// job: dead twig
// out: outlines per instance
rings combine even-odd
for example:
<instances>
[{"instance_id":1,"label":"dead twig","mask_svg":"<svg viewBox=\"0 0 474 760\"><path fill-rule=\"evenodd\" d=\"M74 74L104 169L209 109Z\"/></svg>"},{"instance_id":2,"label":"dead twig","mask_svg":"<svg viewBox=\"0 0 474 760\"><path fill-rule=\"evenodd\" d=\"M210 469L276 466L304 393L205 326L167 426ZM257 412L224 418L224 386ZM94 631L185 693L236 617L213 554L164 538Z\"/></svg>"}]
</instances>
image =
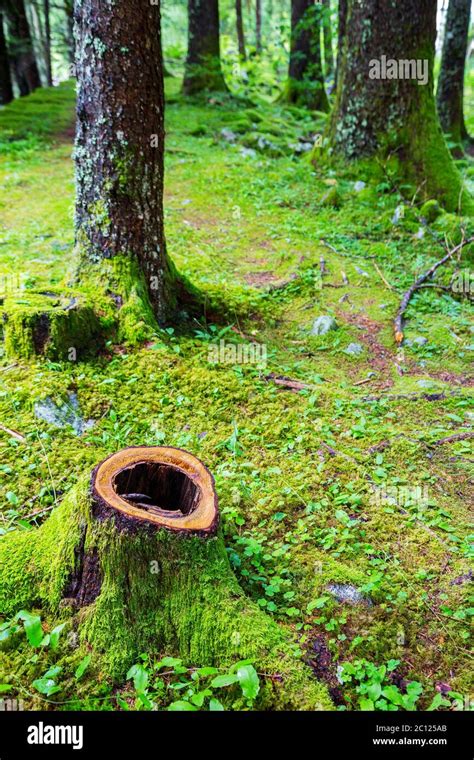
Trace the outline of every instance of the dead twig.
<instances>
[{"instance_id":1,"label":"dead twig","mask_svg":"<svg viewBox=\"0 0 474 760\"><path fill-rule=\"evenodd\" d=\"M456 434L437 440L429 445L438 446L448 443L474 438L474 432L470 431L465 432Z\"/></svg>"},{"instance_id":2,"label":"dead twig","mask_svg":"<svg viewBox=\"0 0 474 760\"><path fill-rule=\"evenodd\" d=\"M423 274L419 277L405 293L400 304L394 323L395 340L399 346L404 339L403 326L403 320L404 314L413 295L425 281L432 277L436 270L464 248L467 245L474 242L474 237L470 237L460 243L452 249L441 259L436 262Z\"/></svg>"},{"instance_id":3,"label":"dead twig","mask_svg":"<svg viewBox=\"0 0 474 760\"><path fill-rule=\"evenodd\" d=\"M395 292L395 288L388 282L383 273L376 262L374 262L374 266L377 272L388 289Z\"/></svg>"},{"instance_id":4,"label":"dead twig","mask_svg":"<svg viewBox=\"0 0 474 760\"><path fill-rule=\"evenodd\" d=\"M271 381L280 387L288 389L295 392L298 392L302 390L309 390L314 389L314 386L297 380L293 380L289 378L282 376L278 376L273 373L271 373L264 378L268 381Z\"/></svg>"},{"instance_id":5,"label":"dead twig","mask_svg":"<svg viewBox=\"0 0 474 760\"><path fill-rule=\"evenodd\" d=\"M14 430L10 429L2 424L0 424L0 430L6 433L15 439L22 443L26 443L27 441L26 437L24 436L20 433Z\"/></svg>"}]
</instances>

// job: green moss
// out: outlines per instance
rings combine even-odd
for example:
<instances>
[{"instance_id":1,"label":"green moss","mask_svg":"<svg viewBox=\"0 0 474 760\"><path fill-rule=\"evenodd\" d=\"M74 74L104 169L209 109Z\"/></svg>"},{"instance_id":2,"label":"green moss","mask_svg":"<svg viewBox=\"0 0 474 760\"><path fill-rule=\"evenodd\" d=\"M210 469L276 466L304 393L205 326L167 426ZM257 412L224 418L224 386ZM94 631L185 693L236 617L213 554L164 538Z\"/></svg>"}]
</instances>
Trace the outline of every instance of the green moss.
<instances>
[{"instance_id":1,"label":"green moss","mask_svg":"<svg viewBox=\"0 0 474 760\"><path fill-rule=\"evenodd\" d=\"M442 211L439 204L437 200L430 200L425 202L422 206L420 210L420 215L429 223L431 223L441 215Z\"/></svg>"},{"instance_id":2,"label":"green moss","mask_svg":"<svg viewBox=\"0 0 474 760\"><path fill-rule=\"evenodd\" d=\"M331 709L331 702L324 688L312 680L310 673L298 658L297 648L275 622L244 596L230 567L221 536L206 540L196 537L177 537L165 531L150 535L118 532L112 520L94 520L89 511L87 482L83 479L44 525L34 532L13 533L0 539L0 612L8 615L21 609L41 605L49 614L58 612L73 571L78 571L83 556L93 552L99 557L101 580L100 595L77 615L80 635L101 657L104 672L116 679L123 679L127 670L142 652L155 653L161 651L178 655L188 662L198 664L229 665L237 659L255 658L263 668L279 674L282 680L279 686L269 685L263 690L262 703L275 708ZM152 572L154 564L159 570Z\"/></svg>"},{"instance_id":3,"label":"green moss","mask_svg":"<svg viewBox=\"0 0 474 760\"><path fill-rule=\"evenodd\" d=\"M78 292L44 294L28 291L22 297L8 297L2 310L4 327L5 350L8 357L29 359L35 356L41 356L53 360L74 361L82 359L96 352L100 345L101 325L92 307Z\"/></svg>"}]
</instances>

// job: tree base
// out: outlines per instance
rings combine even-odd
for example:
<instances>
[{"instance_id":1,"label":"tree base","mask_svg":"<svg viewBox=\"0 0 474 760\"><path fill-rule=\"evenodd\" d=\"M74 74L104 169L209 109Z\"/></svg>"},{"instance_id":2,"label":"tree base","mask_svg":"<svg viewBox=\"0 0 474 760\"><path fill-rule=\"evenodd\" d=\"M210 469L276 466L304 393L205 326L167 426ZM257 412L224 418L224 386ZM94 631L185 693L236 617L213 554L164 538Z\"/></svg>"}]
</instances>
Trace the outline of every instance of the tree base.
<instances>
[{"instance_id":1,"label":"tree base","mask_svg":"<svg viewBox=\"0 0 474 760\"><path fill-rule=\"evenodd\" d=\"M257 706L278 709L334 709L325 687L314 680L311 671L295 655L295 645L287 633L245 596L232 571L215 518L217 506L212 477L200 462L186 452L158 447L154 449L128 449L107 460L94 471L93 479L83 478L46 522L34 532L13 532L0 539L0 613L9 615L38 605L52 616L66 610L83 646L92 647L100 660L101 671L119 682L141 654L178 656L191 665L223 667L250 657L263 672L278 676L265 682ZM147 514L147 500L158 497L164 500L152 520ZM116 499L109 500L102 488L114 484ZM161 463L168 470L145 470L142 465ZM199 523L191 527L184 522L193 514ZM192 487L197 488L198 500L189 499ZM130 494L127 489L138 487L146 493ZM176 531L164 522L175 519ZM125 499L116 492L126 488ZM140 520L132 512L142 510ZM199 512L204 503L210 511ZM182 514L169 518L170 511ZM137 498L145 500L140 508Z\"/></svg>"}]
</instances>

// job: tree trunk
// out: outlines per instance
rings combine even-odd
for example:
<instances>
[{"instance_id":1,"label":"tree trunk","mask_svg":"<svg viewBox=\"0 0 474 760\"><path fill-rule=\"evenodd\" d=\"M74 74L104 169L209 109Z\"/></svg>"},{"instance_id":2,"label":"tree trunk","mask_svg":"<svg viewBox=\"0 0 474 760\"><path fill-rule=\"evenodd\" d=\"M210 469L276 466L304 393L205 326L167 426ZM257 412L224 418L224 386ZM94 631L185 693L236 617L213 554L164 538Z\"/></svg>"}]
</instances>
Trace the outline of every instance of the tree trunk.
<instances>
[{"instance_id":1,"label":"tree trunk","mask_svg":"<svg viewBox=\"0 0 474 760\"><path fill-rule=\"evenodd\" d=\"M220 58L219 13L218 0L188 0L188 49L183 82L183 91L187 94L192 94L206 90L225 90L226 88L222 72Z\"/></svg>"},{"instance_id":2,"label":"tree trunk","mask_svg":"<svg viewBox=\"0 0 474 760\"><path fill-rule=\"evenodd\" d=\"M70 63L74 65L75 59L75 52L74 29L74 0L65 0L66 26L67 24L67 43L69 59Z\"/></svg>"},{"instance_id":3,"label":"tree trunk","mask_svg":"<svg viewBox=\"0 0 474 760\"><path fill-rule=\"evenodd\" d=\"M460 143L469 138L464 120L463 105L465 63L467 52L471 4L470 0L450 0L448 9L440 73L437 92L437 106L442 128L454 142Z\"/></svg>"},{"instance_id":4,"label":"tree trunk","mask_svg":"<svg viewBox=\"0 0 474 760\"><path fill-rule=\"evenodd\" d=\"M45 22L45 34L44 41L45 59L47 82L48 86L53 86L52 69L51 46L51 34L50 11L50 0L43 0L43 6Z\"/></svg>"},{"instance_id":5,"label":"tree trunk","mask_svg":"<svg viewBox=\"0 0 474 760\"><path fill-rule=\"evenodd\" d=\"M139 334L154 323L153 314L161 324L175 312L177 283L174 268L167 255L163 223L164 100L159 6L136 0L118 0L112 5L100 0L84 0L76 6L77 123L76 144L76 238L81 257L81 279L87 281L88 274L99 267L117 304L124 337L129 340L141 339L128 333L135 323Z\"/></svg>"},{"instance_id":6,"label":"tree trunk","mask_svg":"<svg viewBox=\"0 0 474 760\"><path fill-rule=\"evenodd\" d=\"M13 100L13 92L11 76L9 64L8 52L3 22L3 14L0 13L0 105L5 105Z\"/></svg>"},{"instance_id":7,"label":"tree trunk","mask_svg":"<svg viewBox=\"0 0 474 760\"><path fill-rule=\"evenodd\" d=\"M347 9L348 0L339 0L338 7L338 33L337 56L336 71L334 89L337 90L342 63L346 32L347 14L348 7Z\"/></svg>"},{"instance_id":8,"label":"tree trunk","mask_svg":"<svg viewBox=\"0 0 474 760\"><path fill-rule=\"evenodd\" d=\"M95 469L92 477L83 478L42 526L33 532L17 530L0 538L0 614L7 615L38 606L53 619L61 614L78 633L84 653L92 648L100 673L123 683L127 670L144 652L152 656L169 655L181 657L190 666L226 666L243 659L252 658L260 670L279 677L266 681L259 698L259 707L297 709L333 709L325 688L316 681L307 667L295 657L290 637L252 601L245 597L231 569L223 540L218 531L217 499L211 474L192 454L176 449L135 447L113 454Z\"/></svg>"},{"instance_id":9,"label":"tree trunk","mask_svg":"<svg viewBox=\"0 0 474 760\"><path fill-rule=\"evenodd\" d=\"M237 34L239 55L242 60L246 60L246 56L245 39L243 23L242 4L242 0L235 0L236 20L236 28Z\"/></svg>"},{"instance_id":10,"label":"tree trunk","mask_svg":"<svg viewBox=\"0 0 474 760\"><path fill-rule=\"evenodd\" d=\"M291 17L291 43L289 67L289 78L285 93L289 101L300 104L319 111L329 111L328 99L325 92L321 58L321 6L314 4L313 0L292 0Z\"/></svg>"},{"instance_id":11,"label":"tree trunk","mask_svg":"<svg viewBox=\"0 0 474 760\"><path fill-rule=\"evenodd\" d=\"M9 27L11 40L10 48L14 74L21 96L27 95L36 89L41 86L41 82L33 46L25 8L24 0L16 0L15 8L8 6Z\"/></svg>"},{"instance_id":12,"label":"tree trunk","mask_svg":"<svg viewBox=\"0 0 474 760\"><path fill-rule=\"evenodd\" d=\"M332 44L331 8L331 4L330 0L323 0L324 11L323 26L324 52L324 69L325 77L331 77L334 72L334 58Z\"/></svg>"},{"instance_id":13,"label":"tree trunk","mask_svg":"<svg viewBox=\"0 0 474 760\"><path fill-rule=\"evenodd\" d=\"M363 4L355 0L349 0L346 37L336 100L330 131L331 150L347 159L358 159L373 155L392 156L392 161L398 161L398 171L425 196L437 198L448 210L457 210L462 193L461 179L450 156L438 121L433 93L433 65L436 30L436 4L431 0L405 0L404 5L387 0L368 0ZM463 202L464 212L470 207L470 199L465 195Z\"/></svg>"},{"instance_id":14,"label":"tree trunk","mask_svg":"<svg viewBox=\"0 0 474 760\"><path fill-rule=\"evenodd\" d=\"M255 12L256 32L256 51L259 55L262 51L262 0L256 0Z\"/></svg>"}]
</instances>

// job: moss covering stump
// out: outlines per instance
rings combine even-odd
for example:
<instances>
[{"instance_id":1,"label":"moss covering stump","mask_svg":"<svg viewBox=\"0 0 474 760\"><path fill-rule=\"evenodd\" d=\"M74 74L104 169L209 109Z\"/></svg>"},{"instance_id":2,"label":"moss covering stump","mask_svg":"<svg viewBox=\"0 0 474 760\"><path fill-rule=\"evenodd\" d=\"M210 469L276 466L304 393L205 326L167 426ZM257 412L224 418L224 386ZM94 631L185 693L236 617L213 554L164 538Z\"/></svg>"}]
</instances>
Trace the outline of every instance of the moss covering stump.
<instances>
[{"instance_id":1,"label":"moss covering stump","mask_svg":"<svg viewBox=\"0 0 474 760\"><path fill-rule=\"evenodd\" d=\"M12 358L28 359L38 356L52 360L75 361L95 353L101 345L99 339L101 332L100 322L92 307L83 296L75 293L41 292L28 291L24 294L7 297L1 309L6 355Z\"/></svg>"},{"instance_id":2,"label":"moss covering stump","mask_svg":"<svg viewBox=\"0 0 474 760\"><path fill-rule=\"evenodd\" d=\"M102 673L120 682L141 653L174 655L196 665L225 666L250 657L263 672L270 674L259 697L260 706L284 709L333 709L326 688L318 682L300 658L293 638L243 593L231 568L223 540L218 528L218 507L213 478L201 462L188 452L168 447L131 447L111 456L96 467L92 475L82 479L41 527L33 532L12 532L0 539L0 614L11 615L22 609L40 607L51 615L68 614L83 646L92 647L100 659Z\"/></svg>"}]
</instances>

